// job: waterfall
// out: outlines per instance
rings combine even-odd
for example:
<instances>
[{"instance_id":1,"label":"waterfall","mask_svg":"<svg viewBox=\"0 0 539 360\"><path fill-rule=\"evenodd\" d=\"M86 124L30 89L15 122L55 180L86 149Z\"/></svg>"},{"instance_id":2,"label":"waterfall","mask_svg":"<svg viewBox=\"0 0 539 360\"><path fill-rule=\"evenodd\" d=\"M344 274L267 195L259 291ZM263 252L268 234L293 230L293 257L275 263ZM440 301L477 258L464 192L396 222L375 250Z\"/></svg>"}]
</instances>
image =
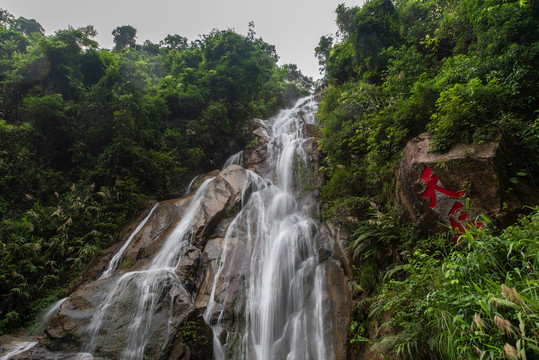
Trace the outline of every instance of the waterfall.
<instances>
[{"instance_id":1,"label":"waterfall","mask_svg":"<svg viewBox=\"0 0 539 360\"><path fill-rule=\"evenodd\" d=\"M67 299L66 297L59 300L50 306L39 315L36 319L35 325L30 328L30 334L36 335L40 333L45 329L47 324L52 317L57 314L61 306Z\"/></svg>"},{"instance_id":2,"label":"waterfall","mask_svg":"<svg viewBox=\"0 0 539 360\"><path fill-rule=\"evenodd\" d=\"M186 196L190 194L194 185L197 180L198 178L199 180L200 175L197 175L192 179L185 190L183 195Z\"/></svg>"},{"instance_id":3,"label":"waterfall","mask_svg":"<svg viewBox=\"0 0 539 360\"><path fill-rule=\"evenodd\" d=\"M301 99L293 109L283 111L265 124L271 128L270 140L267 147L266 172L261 174L250 173L251 194L239 213L230 225L225 236L223 250L218 261L219 267L215 275L209 303L204 314L205 321L214 327L214 359L255 359L259 360L282 359L326 359L332 347L325 344L322 299L324 283L324 269L318 258L318 224L311 213L314 200L306 194L301 182L302 170L308 166L306 153L303 146L306 140L302 129L305 124L315 122L314 114L317 104L311 99ZM244 263L233 267L244 266L246 276L244 294L245 301L240 301L242 309L234 314L227 314L224 303L230 295L228 290L216 293L220 283L226 284L234 281L234 275L227 266L230 258ZM245 246L229 248L228 243L234 239L245 239ZM234 324L232 331L227 324L227 319L241 316L245 317Z\"/></svg>"},{"instance_id":4,"label":"waterfall","mask_svg":"<svg viewBox=\"0 0 539 360\"><path fill-rule=\"evenodd\" d=\"M269 120L256 120L255 134L262 140L252 154L240 152L228 159L225 168L193 179L188 188L201 181L196 190L179 199L167 200L155 205L112 258L99 279L82 285L61 307L58 314L49 323L47 332L53 339L73 339L81 343L78 360L90 358L95 354L107 358L131 360L192 357L219 360L323 360L335 358L335 330L328 279L331 274L328 257L332 248L324 226L318 222L318 205L314 190L316 141L306 136L315 119L317 104L311 97L300 100L292 109L283 111ZM124 269L119 266L123 258L130 258L130 266ZM249 165L253 170L243 169L238 163ZM213 351L210 345L213 331Z\"/></svg>"},{"instance_id":5,"label":"waterfall","mask_svg":"<svg viewBox=\"0 0 539 360\"><path fill-rule=\"evenodd\" d=\"M243 160L244 152L243 150L234 154L227 159L224 164L222 168L222 170L233 164L242 165L243 165Z\"/></svg>"}]
</instances>

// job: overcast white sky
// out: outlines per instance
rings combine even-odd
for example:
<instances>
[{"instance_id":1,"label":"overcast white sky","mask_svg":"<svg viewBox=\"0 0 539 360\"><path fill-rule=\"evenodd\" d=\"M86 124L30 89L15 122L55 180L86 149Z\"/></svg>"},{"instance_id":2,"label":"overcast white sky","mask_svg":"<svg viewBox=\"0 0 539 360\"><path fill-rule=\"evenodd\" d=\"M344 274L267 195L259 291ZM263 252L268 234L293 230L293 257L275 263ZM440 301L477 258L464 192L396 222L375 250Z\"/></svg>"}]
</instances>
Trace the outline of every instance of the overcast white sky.
<instances>
[{"instance_id":1,"label":"overcast white sky","mask_svg":"<svg viewBox=\"0 0 539 360\"><path fill-rule=\"evenodd\" d=\"M37 20L45 29L48 35L59 29L65 29L70 25L74 27L94 25L98 33L97 40L101 47L110 49L113 45L111 32L116 26L131 25L137 29L137 42L142 43L147 40L157 43L168 34L178 34L194 41L199 35L208 33L214 28L224 30L231 28L244 36L248 30L248 23L254 20L257 37L261 37L268 43L275 45L280 58L280 64L289 63L296 63L303 73L316 79L320 77L318 71L318 64L313 52L321 36L335 33L337 29L335 23L335 10L340 2L350 6L358 5L361 0L193 0L153 0L149 1L129 0L1 0L0 7L15 15Z\"/></svg>"}]
</instances>

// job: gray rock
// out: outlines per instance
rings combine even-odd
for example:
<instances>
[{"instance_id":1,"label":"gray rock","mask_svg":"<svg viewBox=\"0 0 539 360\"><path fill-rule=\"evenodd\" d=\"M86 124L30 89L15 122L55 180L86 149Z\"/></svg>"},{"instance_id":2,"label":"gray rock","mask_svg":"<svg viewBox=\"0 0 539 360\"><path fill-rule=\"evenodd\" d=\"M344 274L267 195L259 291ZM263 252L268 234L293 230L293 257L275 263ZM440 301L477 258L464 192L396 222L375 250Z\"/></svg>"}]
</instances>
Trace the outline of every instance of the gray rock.
<instances>
[{"instance_id":1,"label":"gray rock","mask_svg":"<svg viewBox=\"0 0 539 360\"><path fill-rule=\"evenodd\" d=\"M151 289L156 292L153 315L145 326L150 326L152 336L147 339L145 350L145 359L162 359L165 354L175 354L172 358L191 359L197 353L207 354L208 346L211 355L212 331L203 320L201 314L192 302L190 297L177 282L177 278L164 272L158 282L163 285ZM96 311L119 279L112 277L90 283L71 295L61 308L58 314L49 323L46 330L48 341L44 343L53 351L71 352L81 347L89 335L88 328ZM100 330L96 335L95 347L92 352L108 358L120 358L126 344L126 335L138 305L139 296L120 296L120 294L139 294L140 278L134 277L125 283L121 291L113 304L105 313Z\"/></svg>"},{"instance_id":2,"label":"gray rock","mask_svg":"<svg viewBox=\"0 0 539 360\"><path fill-rule=\"evenodd\" d=\"M498 144L459 144L447 153L441 154L428 152L432 136L423 134L417 138L409 142L405 148L398 171L397 198L401 207L410 221L416 223L424 230L431 233L446 231L451 224L449 220L459 214L449 215L457 202L465 204L465 198L469 197L473 201L472 210L467 218L470 222L477 214L482 213L491 216L499 212L501 207L501 185L499 173L497 166ZM440 189L454 191L446 195ZM426 197L430 194L435 194L435 198Z\"/></svg>"},{"instance_id":3,"label":"gray rock","mask_svg":"<svg viewBox=\"0 0 539 360\"><path fill-rule=\"evenodd\" d=\"M151 285L151 291L156 300L150 321L146 326L150 326L152 336L148 339L145 349L148 358L195 359L211 359L213 332L202 319L201 312L192 299L197 292L197 285L204 284L203 275L208 276L208 268L213 268L217 249L205 252L203 257L202 250L216 226L225 216L234 214L241 197L246 175L246 170L237 165L231 165L221 172L207 174L206 178L214 177L203 196L201 207L190 225L192 232L192 244L184 247L175 275L164 271L156 276L160 286ZM114 290L118 293L112 296L110 308L106 311L92 351L107 357L119 358L125 346L126 337L140 298L141 286L147 286L137 272L146 269L165 241L185 215L193 194L185 197L162 202L151 217L128 246L123 257L123 265L109 277L83 283L62 305L57 315L50 320L46 330L48 341L44 342L52 350L66 353L79 350L88 339L89 327L96 312ZM110 255L88 269L89 273L102 272Z\"/></svg>"},{"instance_id":4,"label":"gray rock","mask_svg":"<svg viewBox=\"0 0 539 360\"><path fill-rule=\"evenodd\" d=\"M266 159L267 146L269 142L269 130L265 124L263 120L255 118L251 121L253 121L253 128L254 142L253 147L246 150L246 159L245 167L250 170L258 172L262 169Z\"/></svg>"},{"instance_id":5,"label":"gray rock","mask_svg":"<svg viewBox=\"0 0 539 360\"><path fill-rule=\"evenodd\" d=\"M354 304L352 300L352 295L348 285L348 279L338 261L332 259L326 262L326 278L328 286L328 292L324 299L324 307L331 309L327 313L330 318L327 323L333 325L326 330L327 333L326 338L331 340L334 347L335 360L345 360L349 358L350 331L351 313Z\"/></svg>"},{"instance_id":6,"label":"gray rock","mask_svg":"<svg viewBox=\"0 0 539 360\"><path fill-rule=\"evenodd\" d=\"M208 241L203 253L203 267L205 271L204 279L199 288L195 301L196 305L201 311L205 311L209 301L215 277L219 268L218 259L224 250L230 253L225 262L219 278L215 292L215 296L224 306L215 309L210 318L216 320L221 310L225 309L225 314L229 315L234 313L236 309L242 308L242 304L240 297L245 288L245 282L247 269L243 268L244 260L242 256L246 254L245 250L245 241L238 238L229 238L227 242L222 238L215 238ZM229 328L232 328L235 320L229 317L224 321ZM233 248L234 252L230 252Z\"/></svg>"}]
</instances>

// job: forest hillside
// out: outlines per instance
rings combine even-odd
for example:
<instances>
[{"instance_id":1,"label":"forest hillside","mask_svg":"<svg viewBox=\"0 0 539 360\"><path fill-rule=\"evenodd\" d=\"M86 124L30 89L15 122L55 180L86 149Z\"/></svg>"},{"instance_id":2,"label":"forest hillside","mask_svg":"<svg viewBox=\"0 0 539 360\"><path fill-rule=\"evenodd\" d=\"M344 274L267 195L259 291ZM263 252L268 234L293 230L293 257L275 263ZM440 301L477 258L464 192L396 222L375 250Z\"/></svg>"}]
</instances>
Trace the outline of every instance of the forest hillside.
<instances>
[{"instance_id":1,"label":"forest hillside","mask_svg":"<svg viewBox=\"0 0 539 360\"><path fill-rule=\"evenodd\" d=\"M428 359L492 358L529 359L539 357L539 254L539 191L539 3L535 1L470 0L456 1L368 0L361 6L340 6L335 10L339 34L323 36L315 50L323 73L321 102L318 117L322 127L326 182L322 192L323 216L342 230L354 259L355 317L350 331L355 353L373 359L384 354L393 358ZM417 175L418 199L427 205L427 213L434 214L428 205L429 185L432 209L440 191L462 200L448 214L461 214L436 235L420 221L428 215L402 203L403 169L411 168L408 148L419 147L429 138L425 158L438 158ZM496 184L476 186L473 173L484 171L478 161L465 170L462 166L478 147L489 146L495 150ZM438 182L458 177L459 173L473 174L459 178L453 193L444 189ZM472 197L466 199L463 191L477 194L491 192L491 207ZM465 148L459 168L451 159L457 148ZM471 209L479 207L490 216L471 217ZM468 218L468 226L457 225Z\"/></svg>"},{"instance_id":2,"label":"forest hillside","mask_svg":"<svg viewBox=\"0 0 539 360\"><path fill-rule=\"evenodd\" d=\"M48 37L37 20L13 17L7 10L0 10L0 326L0 335L30 325L36 315L63 296L88 262L118 240L125 225L139 215L150 199L179 198L193 176L219 168L229 156L245 148L265 151L261 127L253 130L253 118L267 118L315 88L319 105L316 116L320 130L308 123L317 145L310 150L322 159L316 178L322 179L319 220L338 236L348 256L317 252L315 257L330 257L335 271L347 275L353 294L352 319L338 358L390 359L530 359L539 358L539 4L538 0L368 0L357 6L338 5L336 12L337 33L324 35L314 51L323 78L315 84L293 64L279 65L275 47L256 36L252 24L246 37L231 30L215 30L193 41L172 33L158 43L137 43L137 30L129 25L118 26L113 32L114 49L100 49L93 26L63 29ZM348 290L344 281L340 294L344 305Z\"/></svg>"}]
</instances>

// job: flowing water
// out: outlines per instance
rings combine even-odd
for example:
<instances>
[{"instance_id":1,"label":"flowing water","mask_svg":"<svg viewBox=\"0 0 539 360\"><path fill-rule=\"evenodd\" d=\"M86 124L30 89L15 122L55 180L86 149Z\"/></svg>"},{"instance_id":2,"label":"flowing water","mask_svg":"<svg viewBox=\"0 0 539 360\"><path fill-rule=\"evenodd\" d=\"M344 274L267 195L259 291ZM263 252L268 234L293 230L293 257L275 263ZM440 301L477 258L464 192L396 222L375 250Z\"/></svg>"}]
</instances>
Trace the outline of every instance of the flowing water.
<instances>
[{"instance_id":1,"label":"flowing water","mask_svg":"<svg viewBox=\"0 0 539 360\"><path fill-rule=\"evenodd\" d=\"M267 151L266 172L260 176L250 172L249 199L228 229L213 286L210 301L204 315L206 322L214 326L214 358L218 360L225 359L256 359L260 360L281 359L326 359L333 349L325 344L322 299L324 283L324 270L318 259L319 239L318 224L313 218L313 199L305 193L305 186L302 182L302 174L308 166L308 156L303 145L307 141L302 130L304 123L314 123L315 101L302 99L294 109L284 111L266 123L271 130ZM224 303L229 296L226 290L217 295L219 284L233 282L235 273L230 270L228 258L244 262L233 267L245 267L246 278L242 306L234 315L227 314ZM236 323L234 329L223 336L229 317L245 317ZM228 242L238 238L245 239L245 247L229 249ZM216 311L219 316L214 320Z\"/></svg>"},{"instance_id":2,"label":"flowing water","mask_svg":"<svg viewBox=\"0 0 539 360\"><path fill-rule=\"evenodd\" d=\"M140 222L136 228L131 234L124 244L120 249L113 257L109 263L107 268L102 274L99 279L109 276L116 270L121 259L126 250L134 238L144 226L147 222L157 207L158 207L159 203L156 203L152 208L148 215Z\"/></svg>"},{"instance_id":3,"label":"flowing water","mask_svg":"<svg viewBox=\"0 0 539 360\"><path fill-rule=\"evenodd\" d=\"M95 313L87 330L87 342L83 349L84 353L95 353L98 336L104 332L107 338L112 337L111 329L103 329L103 321L107 315L116 314L118 308L126 306L133 307L129 320L129 324L126 334L122 334L121 339L123 350L121 354L121 359L142 359L148 340L155 332L156 323L154 317L165 295L173 299L180 293L189 296L175 271L181 260L182 251L191 241L191 232L189 226L198 214L202 197L212 179L207 179L199 188L196 194L191 200L187 210L179 223L167 239L147 269L128 272L118 278ZM154 208L143 222L147 221L155 208ZM143 227L139 225L138 230Z\"/></svg>"},{"instance_id":4,"label":"flowing water","mask_svg":"<svg viewBox=\"0 0 539 360\"><path fill-rule=\"evenodd\" d=\"M53 304L39 315L36 319L36 323L30 330L30 334L35 335L42 333L45 329L47 324L53 316L57 314L61 306L68 298L67 297L59 300Z\"/></svg>"},{"instance_id":5,"label":"flowing water","mask_svg":"<svg viewBox=\"0 0 539 360\"><path fill-rule=\"evenodd\" d=\"M8 360L15 356L23 353L37 345L39 343L36 341L29 341L25 342L17 342L15 346L11 349L10 348L8 353L0 357L0 360Z\"/></svg>"},{"instance_id":6,"label":"flowing water","mask_svg":"<svg viewBox=\"0 0 539 360\"><path fill-rule=\"evenodd\" d=\"M320 246L319 223L315 220L317 209L314 199L308 190L310 180L306 177L309 155L305 150L306 137L303 130L305 123L315 123L316 102L310 98L301 100L293 109L283 111L274 118L264 122L270 132L265 169L262 173L247 171L240 210L228 227L221 253L218 258L211 292L204 314L204 319L214 330L214 359L293 360L321 360L330 358L333 350L323 336L328 326L324 320L323 294L326 286L325 271L318 257ZM193 300L194 294L188 292L176 272L185 248L192 245L193 231L192 227L204 210L201 202L212 179L207 179L200 185L179 222L146 268L117 275L118 264L131 241L154 213L155 206L137 228L112 260L98 281L108 281L112 283L96 310L86 331L86 343L83 348L84 356L111 346L122 346L121 359L143 359L149 339L157 333L158 315L164 301L173 303L178 296ZM227 307L226 301L237 278L241 278L233 308ZM108 322L129 324L122 335L104 325L108 317ZM243 151L228 159L230 164L243 163ZM128 306L129 315L110 322ZM166 337L175 331L170 315ZM242 246L232 246L239 238Z\"/></svg>"},{"instance_id":7,"label":"flowing water","mask_svg":"<svg viewBox=\"0 0 539 360\"><path fill-rule=\"evenodd\" d=\"M222 170L223 170L229 166L235 164L239 165L243 165L244 157L244 151L242 150L235 154L234 154L228 158L222 168Z\"/></svg>"}]
</instances>

